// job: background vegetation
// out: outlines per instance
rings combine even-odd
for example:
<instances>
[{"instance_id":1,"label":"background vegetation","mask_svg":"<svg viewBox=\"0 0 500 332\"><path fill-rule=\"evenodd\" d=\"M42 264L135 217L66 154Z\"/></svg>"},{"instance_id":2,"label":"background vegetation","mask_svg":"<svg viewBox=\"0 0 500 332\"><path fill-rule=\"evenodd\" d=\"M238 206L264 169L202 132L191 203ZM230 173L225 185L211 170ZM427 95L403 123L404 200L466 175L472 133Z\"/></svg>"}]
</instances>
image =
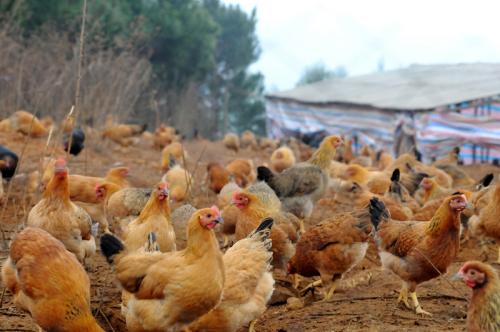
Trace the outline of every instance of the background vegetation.
<instances>
[{"instance_id":1,"label":"background vegetation","mask_svg":"<svg viewBox=\"0 0 500 332\"><path fill-rule=\"evenodd\" d=\"M154 127L159 121L173 125L188 137L197 130L206 137L220 137L224 132L251 129L260 134L264 134L263 76L259 73L249 72L249 66L259 59L260 50L256 32L256 13L245 14L238 6L226 5L217 0L89 0L88 4L82 88L81 120L96 125L102 124L105 116L111 114L119 121L146 123ZM10 114L17 109L25 109L38 115L50 115L59 119L69 110L74 101L78 56L78 49L83 0L1 0L0 6L0 115Z\"/></svg>"}]
</instances>

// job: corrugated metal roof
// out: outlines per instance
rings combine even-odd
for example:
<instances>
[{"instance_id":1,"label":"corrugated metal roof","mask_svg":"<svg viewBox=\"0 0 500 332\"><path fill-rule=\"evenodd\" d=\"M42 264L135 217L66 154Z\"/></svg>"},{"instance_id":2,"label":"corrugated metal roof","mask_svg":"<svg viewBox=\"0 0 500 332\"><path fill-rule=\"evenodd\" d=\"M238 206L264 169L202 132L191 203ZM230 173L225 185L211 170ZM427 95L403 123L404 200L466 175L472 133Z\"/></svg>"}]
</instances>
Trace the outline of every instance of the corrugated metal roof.
<instances>
[{"instance_id":1,"label":"corrugated metal roof","mask_svg":"<svg viewBox=\"0 0 500 332\"><path fill-rule=\"evenodd\" d=\"M331 79L285 91L267 95L268 98L277 98L306 103L324 104L329 103L343 103L369 106L377 108L399 110L427 110L456 103L500 95L500 63L468 63L466 64L425 65L413 65L408 68L339 79Z\"/></svg>"}]
</instances>

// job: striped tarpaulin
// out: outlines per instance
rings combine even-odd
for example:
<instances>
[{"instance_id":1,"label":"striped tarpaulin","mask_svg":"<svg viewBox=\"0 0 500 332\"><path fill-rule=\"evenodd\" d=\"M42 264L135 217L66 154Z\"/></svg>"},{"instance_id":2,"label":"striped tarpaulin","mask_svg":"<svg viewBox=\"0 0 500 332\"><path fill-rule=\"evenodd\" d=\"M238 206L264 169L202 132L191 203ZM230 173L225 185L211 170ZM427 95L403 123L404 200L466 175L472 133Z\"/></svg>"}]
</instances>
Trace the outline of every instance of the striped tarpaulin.
<instances>
[{"instance_id":1,"label":"striped tarpaulin","mask_svg":"<svg viewBox=\"0 0 500 332\"><path fill-rule=\"evenodd\" d=\"M465 103L459 105L460 111L454 110L438 111L430 113L418 113L414 117L407 113L400 113L388 111L370 110L353 107L348 108L334 105L322 106L314 106L276 100L267 100L267 122L268 134L275 138L283 138L298 132L307 133L324 130L330 133L343 135L350 138L357 137L357 148L365 144L392 152L396 127L402 122L408 123L416 128L417 148L423 153L425 160L430 160L444 156L455 146L461 146L461 157L465 163L490 162L496 159L500 159L500 104L489 104L473 107Z\"/></svg>"},{"instance_id":2,"label":"striped tarpaulin","mask_svg":"<svg viewBox=\"0 0 500 332\"><path fill-rule=\"evenodd\" d=\"M415 121L417 128L417 143L419 148L427 158L438 158L446 154L449 150L455 146L461 146L461 157L465 163L490 162L496 159L500 159L500 107L497 105L482 105L481 107L460 109L460 112L453 111L428 113L417 116Z\"/></svg>"},{"instance_id":3,"label":"striped tarpaulin","mask_svg":"<svg viewBox=\"0 0 500 332\"><path fill-rule=\"evenodd\" d=\"M295 103L281 102L272 100L267 102L267 123L268 133L271 137L278 138L282 138L287 136L294 132L308 133L321 130L325 130L329 133L343 135L350 138L356 136L358 140L358 145L369 145L387 149L392 149L393 137L398 118L394 113L357 109L350 109L330 107L313 107Z\"/></svg>"}]
</instances>

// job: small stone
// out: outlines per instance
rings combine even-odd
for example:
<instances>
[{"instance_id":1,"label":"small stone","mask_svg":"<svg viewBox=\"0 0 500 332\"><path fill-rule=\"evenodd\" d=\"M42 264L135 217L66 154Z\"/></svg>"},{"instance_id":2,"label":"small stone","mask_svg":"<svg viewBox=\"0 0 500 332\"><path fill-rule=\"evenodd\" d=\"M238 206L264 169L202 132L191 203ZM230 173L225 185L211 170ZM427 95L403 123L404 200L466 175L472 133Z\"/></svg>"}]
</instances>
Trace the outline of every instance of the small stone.
<instances>
[{"instance_id":1,"label":"small stone","mask_svg":"<svg viewBox=\"0 0 500 332\"><path fill-rule=\"evenodd\" d=\"M300 309L304 307L304 303L298 298L294 297L291 297L287 299L287 303L286 306L287 310L291 311Z\"/></svg>"},{"instance_id":2,"label":"small stone","mask_svg":"<svg viewBox=\"0 0 500 332\"><path fill-rule=\"evenodd\" d=\"M278 305L286 303L288 298L291 297L295 296L295 294L291 292L291 291L284 287L279 285L276 285L272 296L268 304L272 306L274 305Z\"/></svg>"}]
</instances>

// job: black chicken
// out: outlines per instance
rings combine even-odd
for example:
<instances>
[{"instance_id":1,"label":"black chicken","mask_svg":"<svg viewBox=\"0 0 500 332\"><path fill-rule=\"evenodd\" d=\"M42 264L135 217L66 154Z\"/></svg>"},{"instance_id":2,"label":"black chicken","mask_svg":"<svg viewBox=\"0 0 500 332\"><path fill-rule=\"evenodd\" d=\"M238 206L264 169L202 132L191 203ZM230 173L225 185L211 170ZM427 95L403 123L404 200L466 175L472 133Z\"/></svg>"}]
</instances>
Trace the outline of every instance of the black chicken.
<instances>
[{"instance_id":1,"label":"black chicken","mask_svg":"<svg viewBox=\"0 0 500 332\"><path fill-rule=\"evenodd\" d=\"M7 148L7 147L0 145L0 160L4 161L4 165L0 165L0 170L4 179L10 180L13 176L17 167L18 162L18 158L17 154L16 154Z\"/></svg>"},{"instance_id":2,"label":"black chicken","mask_svg":"<svg viewBox=\"0 0 500 332\"><path fill-rule=\"evenodd\" d=\"M84 147L85 135L82 129L81 128L77 128L72 131L71 136L71 145L69 149L69 153L75 156L76 156L82 151ZM65 151L68 151L68 146L70 143L70 136L66 134L63 141Z\"/></svg>"}]
</instances>

